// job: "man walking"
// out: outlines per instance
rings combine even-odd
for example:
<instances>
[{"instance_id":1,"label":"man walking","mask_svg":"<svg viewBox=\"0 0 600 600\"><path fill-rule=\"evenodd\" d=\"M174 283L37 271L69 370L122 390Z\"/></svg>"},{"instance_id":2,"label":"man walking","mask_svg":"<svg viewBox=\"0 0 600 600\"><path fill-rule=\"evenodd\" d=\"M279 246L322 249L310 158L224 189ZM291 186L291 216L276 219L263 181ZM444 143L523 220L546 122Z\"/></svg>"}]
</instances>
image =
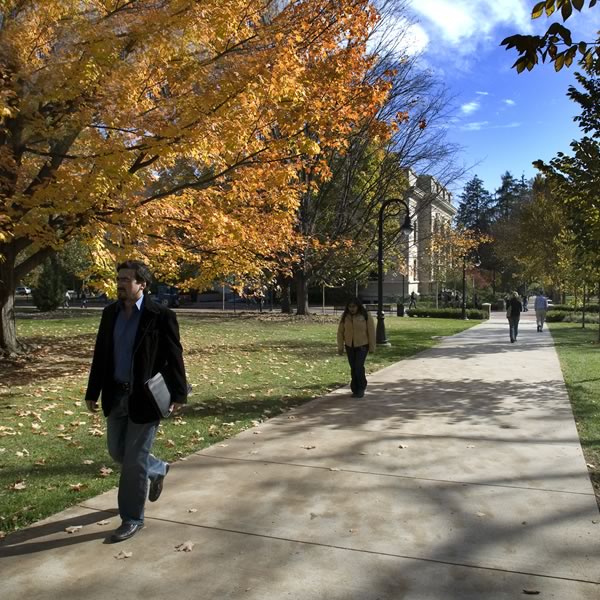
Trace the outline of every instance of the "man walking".
<instances>
[{"instance_id":1,"label":"man walking","mask_svg":"<svg viewBox=\"0 0 600 600\"><path fill-rule=\"evenodd\" d=\"M539 332L543 331L543 327L545 320L548 307L548 301L544 294L540 293L535 297L534 307L536 315L537 331Z\"/></svg>"},{"instance_id":2,"label":"man walking","mask_svg":"<svg viewBox=\"0 0 600 600\"><path fill-rule=\"evenodd\" d=\"M169 464L153 456L151 449L161 416L145 390L145 382L159 372L163 375L171 395L171 410L176 410L187 401L187 387L177 320L174 312L147 298L146 294L151 280L151 274L143 262L128 260L117 267L117 285L118 301L108 305L103 311L97 336L85 399L89 410L96 413L98 399L101 395L103 412L107 419L107 444L110 455L121 467L118 495L118 506L122 524L112 533L111 542L121 542L135 535L144 526L144 507L150 479L149 501L157 501L162 491L164 479L169 469Z\"/></svg>"}]
</instances>

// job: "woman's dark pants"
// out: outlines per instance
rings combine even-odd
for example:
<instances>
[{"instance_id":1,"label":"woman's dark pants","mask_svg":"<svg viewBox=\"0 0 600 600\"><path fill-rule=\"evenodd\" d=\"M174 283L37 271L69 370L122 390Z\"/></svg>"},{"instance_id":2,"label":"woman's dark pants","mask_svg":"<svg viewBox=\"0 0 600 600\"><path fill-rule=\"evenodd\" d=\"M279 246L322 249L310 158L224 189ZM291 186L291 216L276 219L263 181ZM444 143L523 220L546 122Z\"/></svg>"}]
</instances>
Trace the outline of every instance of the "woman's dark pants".
<instances>
[{"instance_id":1,"label":"woman's dark pants","mask_svg":"<svg viewBox=\"0 0 600 600\"><path fill-rule=\"evenodd\" d=\"M516 341L518 334L518 330L520 315L515 316L517 317L511 316L509 319L509 330L510 338L511 342Z\"/></svg>"},{"instance_id":2,"label":"woman's dark pants","mask_svg":"<svg viewBox=\"0 0 600 600\"><path fill-rule=\"evenodd\" d=\"M354 395L365 391L367 385L367 381L365 373L365 362L368 352L368 345L356 347L346 346L346 351L351 370L351 389Z\"/></svg>"}]
</instances>

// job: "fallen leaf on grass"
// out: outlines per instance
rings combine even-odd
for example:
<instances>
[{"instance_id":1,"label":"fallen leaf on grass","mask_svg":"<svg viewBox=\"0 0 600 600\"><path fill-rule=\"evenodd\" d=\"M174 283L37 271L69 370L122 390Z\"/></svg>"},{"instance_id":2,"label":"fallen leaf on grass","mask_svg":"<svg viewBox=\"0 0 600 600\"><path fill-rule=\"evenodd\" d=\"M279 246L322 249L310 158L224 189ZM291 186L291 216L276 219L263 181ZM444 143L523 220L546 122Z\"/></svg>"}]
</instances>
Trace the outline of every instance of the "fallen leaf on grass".
<instances>
[{"instance_id":1,"label":"fallen leaf on grass","mask_svg":"<svg viewBox=\"0 0 600 600\"><path fill-rule=\"evenodd\" d=\"M97 428L92 428L88 430L88 432L89 434L95 437L102 437L104 434L102 430Z\"/></svg>"},{"instance_id":2,"label":"fallen leaf on grass","mask_svg":"<svg viewBox=\"0 0 600 600\"><path fill-rule=\"evenodd\" d=\"M115 559L127 559L131 557L133 552L121 551L113 557L117 558Z\"/></svg>"},{"instance_id":3,"label":"fallen leaf on grass","mask_svg":"<svg viewBox=\"0 0 600 600\"><path fill-rule=\"evenodd\" d=\"M44 458L42 458L34 462L34 465L40 466L44 466L46 463L46 459Z\"/></svg>"},{"instance_id":4,"label":"fallen leaf on grass","mask_svg":"<svg viewBox=\"0 0 600 600\"><path fill-rule=\"evenodd\" d=\"M595 465L590 463L586 463L586 466L590 469L595 469L596 467Z\"/></svg>"},{"instance_id":5,"label":"fallen leaf on grass","mask_svg":"<svg viewBox=\"0 0 600 600\"><path fill-rule=\"evenodd\" d=\"M12 490L15 491L23 490L27 488L25 481L19 481L8 487Z\"/></svg>"},{"instance_id":6,"label":"fallen leaf on grass","mask_svg":"<svg viewBox=\"0 0 600 600\"><path fill-rule=\"evenodd\" d=\"M77 483L75 484L69 484L71 491L78 492L87 487L85 484L81 483Z\"/></svg>"},{"instance_id":7,"label":"fallen leaf on grass","mask_svg":"<svg viewBox=\"0 0 600 600\"><path fill-rule=\"evenodd\" d=\"M189 541L187 541L176 546L175 545L175 549L179 552L190 552L192 551L195 544L191 541L187 540Z\"/></svg>"},{"instance_id":8,"label":"fallen leaf on grass","mask_svg":"<svg viewBox=\"0 0 600 600\"><path fill-rule=\"evenodd\" d=\"M176 444L173 440L169 439L167 439L165 443L166 446L170 448L172 448L176 446Z\"/></svg>"},{"instance_id":9,"label":"fallen leaf on grass","mask_svg":"<svg viewBox=\"0 0 600 600\"><path fill-rule=\"evenodd\" d=\"M65 530L68 534L72 534L75 533L83 528L83 526L68 526L70 527L66 527Z\"/></svg>"},{"instance_id":10,"label":"fallen leaf on grass","mask_svg":"<svg viewBox=\"0 0 600 600\"><path fill-rule=\"evenodd\" d=\"M100 470L100 476L103 477L107 477L114 472L113 471L113 470L114 469L103 466Z\"/></svg>"},{"instance_id":11,"label":"fallen leaf on grass","mask_svg":"<svg viewBox=\"0 0 600 600\"><path fill-rule=\"evenodd\" d=\"M82 461L82 464L87 465L95 464L94 463L94 461L90 459L87 459Z\"/></svg>"}]
</instances>

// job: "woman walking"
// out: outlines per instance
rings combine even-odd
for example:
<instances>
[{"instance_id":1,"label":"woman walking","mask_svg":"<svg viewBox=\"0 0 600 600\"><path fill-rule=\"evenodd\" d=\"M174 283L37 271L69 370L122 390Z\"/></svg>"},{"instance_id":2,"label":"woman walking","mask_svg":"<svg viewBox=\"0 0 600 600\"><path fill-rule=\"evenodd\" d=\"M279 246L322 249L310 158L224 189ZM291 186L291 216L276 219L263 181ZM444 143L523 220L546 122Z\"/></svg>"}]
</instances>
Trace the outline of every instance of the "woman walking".
<instances>
[{"instance_id":1,"label":"woman walking","mask_svg":"<svg viewBox=\"0 0 600 600\"><path fill-rule=\"evenodd\" d=\"M369 351L374 352L375 348L375 327L373 319L359 299L353 298L347 304L340 321L337 334L338 352L342 356L345 348L351 371L351 383L352 397L363 398L367 385L367 381L365 373L365 361Z\"/></svg>"},{"instance_id":2,"label":"woman walking","mask_svg":"<svg viewBox=\"0 0 600 600\"><path fill-rule=\"evenodd\" d=\"M512 343L516 342L518 334L518 327L521 313L523 309L518 292L513 292L511 296L506 302L507 318L509 322L509 331L511 344Z\"/></svg>"}]
</instances>

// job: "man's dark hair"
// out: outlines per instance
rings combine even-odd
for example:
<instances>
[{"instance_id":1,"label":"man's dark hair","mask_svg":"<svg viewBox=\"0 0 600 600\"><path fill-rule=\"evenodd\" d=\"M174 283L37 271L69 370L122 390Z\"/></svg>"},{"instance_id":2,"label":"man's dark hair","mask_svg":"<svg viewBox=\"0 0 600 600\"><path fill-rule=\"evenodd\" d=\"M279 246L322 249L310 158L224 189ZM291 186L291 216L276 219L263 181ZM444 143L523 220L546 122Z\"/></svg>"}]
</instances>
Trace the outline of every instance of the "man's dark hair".
<instances>
[{"instance_id":1,"label":"man's dark hair","mask_svg":"<svg viewBox=\"0 0 600 600\"><path fill-rule=\"evenodd\" d=\"M126 260L117 266L117 272L123 269L130 269L134 271L135 275L135 279L138 283L145 282L147 287L144 289L144 293L147 293L149 286L152 281L152 275L149 269L143 262L135 260Z\"/></svg>"}]
</instances>

